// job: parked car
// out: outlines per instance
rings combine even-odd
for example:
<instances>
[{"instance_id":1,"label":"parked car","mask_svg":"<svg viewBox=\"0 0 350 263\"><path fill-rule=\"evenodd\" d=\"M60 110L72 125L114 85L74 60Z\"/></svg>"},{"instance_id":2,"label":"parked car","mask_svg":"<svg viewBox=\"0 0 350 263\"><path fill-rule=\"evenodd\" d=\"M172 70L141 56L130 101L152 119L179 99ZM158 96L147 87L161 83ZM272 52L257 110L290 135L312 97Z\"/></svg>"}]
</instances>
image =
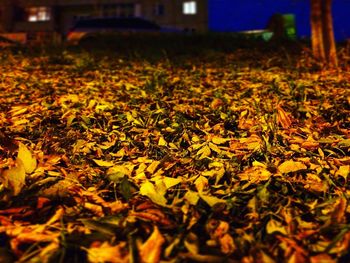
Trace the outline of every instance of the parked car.
<instances>
[{"instance_id":1,"label":"parked car","mask_svg":"<svg viewBox=\"0 0 350 263\"><path fill-rule=\"evenodd\" d=\"M116 33L122 34L143 33L173 32L180 32L180 30L167 28L164 28L150 21L141 18L131 17L126 18L96 18L79 20L68 34L66 40L69 45L78 45L82 43L91 42L104 36Z\"/></svg>"}]
</instances>

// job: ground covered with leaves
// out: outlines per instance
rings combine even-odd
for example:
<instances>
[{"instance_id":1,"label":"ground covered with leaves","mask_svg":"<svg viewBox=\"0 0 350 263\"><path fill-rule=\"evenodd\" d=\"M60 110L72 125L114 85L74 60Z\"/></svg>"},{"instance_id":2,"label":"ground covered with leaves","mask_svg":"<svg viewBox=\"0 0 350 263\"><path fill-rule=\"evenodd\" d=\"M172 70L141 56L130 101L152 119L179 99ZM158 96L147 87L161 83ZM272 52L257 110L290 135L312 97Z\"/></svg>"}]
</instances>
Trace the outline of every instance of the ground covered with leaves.
<instances>
[{"instance_id":1,"label":"ground covered with leaves","mask_svg":"<svg viewBox=\"0 0 350 263\"><path fill-rule=\"evenodd\" d=\"M350 76L344 53L342 69L330 71L316 69L307 55L295 58L286 52L268 53L253 49L238 49L231 52L208 52L199 56L188 55L174 60L163 54L163 59L154 60L114 55L96 57L86 52L41 53L36 55L6 52L1 55L0 112L0 262L146 262L324 262L349 261L350 231L349 182L350 160Z\"/></svg>"}]
</instances>

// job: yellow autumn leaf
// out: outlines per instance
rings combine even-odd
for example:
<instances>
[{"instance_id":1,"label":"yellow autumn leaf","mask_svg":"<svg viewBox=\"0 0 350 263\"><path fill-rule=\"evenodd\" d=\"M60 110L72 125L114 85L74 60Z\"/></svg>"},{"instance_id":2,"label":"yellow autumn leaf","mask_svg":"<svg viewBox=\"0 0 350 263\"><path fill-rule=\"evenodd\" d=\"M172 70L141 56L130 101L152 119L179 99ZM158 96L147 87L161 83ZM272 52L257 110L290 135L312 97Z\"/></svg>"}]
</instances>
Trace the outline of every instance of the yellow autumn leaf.
<instances>
[{"instance_id":1,"label":"yellow autumn leaf","mask_svg":"<svg viewBox=\"0 0 350 263\"><path fill-rule=\"evenodd\" d=\"M217 170L215 169L211 169L213 170L208 170L204 171L200 174L204 175L202 176L213 177L217 175Z\"/></svg>"},{"instance_id":2,"label":"yellow autumn leaf","mask_svg":"<svg viewBox=\"0 0 350 263\"><path fill-rule=\"evenodd\" d=\"M271 219L270 220L266 226L266 231L269 235L270 234L277 232L281 233L285 235L287 235L287 232L285 227L279 222L275 220Z\"/></svg>"},{"instance_id":3,"label":"yellow autumn leaf","mask_svg":"<svg viewBox=\"0 0 350 263\"><path fill-rule=\"evenodd\" d=\"M306 165L301 162L293 161L294 160L289 160L284 162L278 166L278 170L282 173L286 173L295 172L301 170L307 169Z\"/></svg>"},{"instance_id":4,"label":"yellow autumn leaf","mask_svg":"<svg viewBox=\"0 0 350 263\"><path fill-rule=\"evenodd\" d=\"M37 161L35 157L33 156L31 152L23 143L19 142L18 146L19 146L18 154L17 158L21 160L22 162L26 173L30 174L31 173L36 169L37 165Z\"/></svg>"},{"instance_id":5,"label":"yellow autumn leaf","mask_svg":"<svg viewBox=\"0 0 350 263\"><path fill-rule=\"evenodd\" d=\"M147 181L141 185L139 192L140 194L146 196L152 200L153 202L162 206L166 206L167 201L165 197L161 194L159 192L156 188L151 182Z\"/></svg>"},{"instance_id":6,"label":"yellow autumn leaf","mask_svg":"<svg viewBox=\"0 0 350 263\"><path fill-rule=\"evenodd\" d=\"M197 143L200 141L200 137L196 135L193 135L192 139L191 137L192 142Z\"/></svg>"},{"instance_id":7,"label":"yellow autumn leaf","mask_svg":"<svg viewBox=\"0 0 350 263\"><path fill-rule=\"evenodd\" d=\"M268 263L276 263L276 261L272 258L271 257L271 256L267 254L262 250L260 252L261 262Z\"/></svg>"},{"instance_id":8,"label":"yellow autumn leaf","mask_svg":"<svg viewBox=\"0 0 350 263\"><path fill-rule=\"evenodd\" d=\"M188 201L191 205L196 205L198 202L199 198L200 198L198 193L193 191L187 191L184 197L184 199Z\"/></svg>"},{"instance_id":9,"label":"yellow autumn leaf","mask_svg":"<svg viewBox=\"0 0 350 263\"><path fill-rule=\"evenodd\" d=\"M155 171L160 163L160 161L154 160L156 161L152 161L152 163L147 167L146 171L150 173L150 174L154 174Z\"/></svg>"},{"instance_id":10,"label":"yellow autumn leaf","mask_svg":"<svg viewBox=\"0 0 350 263\"><path fill-rule=\"evenodd\" d=\"M204 195L206 194L199 193L200 198L206 202L210 207L212 207L219 203L226 203L226 201L222 199L218 198L214 196Z\"/></svg>"},{"instance_id":11,"label":"yellow autumn leaf","mask_svg":"<svg viewBox=\"0 0 350 263\"><path fill-rule=\"evenodd\" d=\"M111 167L115 164L113 162L101 160L95 159L92 160L99 166L102 167Z\"/></svg>"},{"instance_id":12,"label":"yellow autumn leaf","mask_svg":"<svg viewBox=\"0 0 350 263\"><path fill-rule=\"evenodd\" d=\"M24 106L13 106L11 110L9 112L12 116L13 117L23 114L27 112L28 108Z\"/></svg>"},{"instance_id":13,"label":"yellow autumn leaf","mask_svg":"<svg viewBox=\"0 0 350 263\"><path fill-rule=\"evenodd\" d=\"M126 244L125 243L121 243L115 246L111 246L106 242L102 243L99 247L94 247L87 249L87 251L88 261L92 263L108 262L115 263L125 263L129 262L129 257L127 253L125 253L126 249L125 248Z\"/></svg>"},{"instance_id":14,"label":"yellow autumn leaf","mask_svg":"<svg viewBox=\"0 0 350 263\"><path fill-rule=\"evenodd\" d=\"M177 178L167 177L163 177L162 180L166 187L168 189L182 182L182 178Z\"/></svg>"},{"instance_id":15,"label":"yellow autumn leaf","mask_svg":"<svg viewBox=\"0 0 350 263\"><path fill-rule=\"evenodd\" d=\"M322 180L317 174L307 173L306 176L306 183L304 186L305 190L306 189L320 193L325 192L328 190L329 186L326 181Z\"/></svg>"},{"instance_id":16,"label":"yellow autumn leaf","mask_svg":"<svg viewBox=\"0 0 350 263\"><path fill-rule=\"evenodd\" d=\"M237 175L239 176L241 180L246 180L252 183L259 183L259 182L268 180L271 176L272 174L266 168L261 166L257 166L253 164L253 166L245 169L240 173Z\"/></svg>"},{"instance_id":17,"label":"yellow autumn leaf","mask_svg":"<svg viewBox=\"0 0 350 263\"><path fill-rule=\"evenodd\" d=\"M111 141L106 141L101 144L97 145L100 146L98 147L104 150L106 150L114 146L117 140L117 138L115 138Z\"/></svg>"},{"instance_id":18,"label":"yellow autumn leaf","mask_svg":"<svg viewBox=\"0 0 350 263\"><path fill-rule=\"evenodd\" d=\"M164 196L165 195L167 191L167 187L166 186L162 180L156 180L155 183L155 189L158 195Z\"/></svg>"},{"instance_id":19,"label":"yellow autumn leaf","mask_svg":"<svg viewBox=\"0 0 350 263\"><path fill-rule=\"evenodd\" d=\"M18 195L25 184L25 178L26 174L25 172L25 168L21 159L17 159L15 163L15 166L3 171L0 175L0 180L3 184L5 188L8 188L12 190L14 196Z\"/></svg>"},{"instance_id":20,"label":"yellow autumn leaf","mask_svg":"<svg viewBox=\"0 0 350 263\"><path fill-rule=\"evenodd\" d=\"M210 156L211 155L211 151L208 145L206 145L200 149L197 153L197 155L200 155L199 159L203 159Z\"/></svg>"},{"instance_id":21,"label":"yellow autumn leaf","mask_svg":"<svg viewBox=\"0 0 350 263\"><path fill-rule=\"evenodd\" d=\"M208 167L211 168L215 167L219 168L224 167L224 163L216 161L212 162L211 162Z\"/></svg>"},{"instance_id":22,"label":"yellow autumn leaf","mask_svg":"<svg viewBox=\"0 0 350 263\"><path fill-rule=\"evenodd\" d=\"M129 164L125 164L123 165L115 165L111 167L107 170L107 175L112 175L119 174L121 177L125 175L130 176L131 176L132 173L134 169L135 165Z\"/></svg>"},{"instance_id":23,"label":"yellow autumn leaf","mask_svg":"<svg viewBox=\"0 0 350 263\"><path fill-rule=\"evenodd\" d=\"M344 178L346 181L348 177L348 176L350 173L350 165L343 165L345 166L341 166L339 167L337 173L336 171L336 176L340 176Z\"/></svg>"},{"instance_id":24,"label":"yellow autumn leaf","mask_svg":"<svg viewBox=\"0 0 350 263\"><path fill-rule=\"evenodd\" d=\"M213 141L211 142L218 145L223 144L230 140L230 139L220 137L216 136L214 136L211 141Z\"/></svg>"},{"instance_id":25,"label":"yellow autumn leaf","mask_svg":"<svg viewBox=\"0 0 350 263\"><path fill-rule=\"evenodd\" d=\"M167 146L167 142L166 141L163 137L164 136L161 136L158 141L158 145L161 146Z\"/></svg>"},{"instance_id":26,"label":"yellow autumn leaf","mask_svg":"<svg viewBox=\"0 0 350 263\"><path fill-rule=\"evenodd\" d=\"M261 140L258 136L253 134L249 137L245 138L240 138L239 141L242 145L243 143L244 148L246 148L250 150L256 150L260 148L262 144Z\"/></svg>"},{"instance_id":27,"label":"yellow autumn leaf","mask_svg":"<svg viewBox=\"0 0 350 263\"><path fill-rule=\"evenodd\" d=\"M209 144L208 144L211 150L214 150L212 151L219 153L220 155L222 151L221 150L216 144L209 142Z\"/></svg>"},{"instance_id":28,"label":"yellow autumn leaf","mask_svg":"<svg viewBox=\"0 0 350 263\"><path fill-rule=\"evenodd\" d=\"M199 176L195 181L194 183L196 188L198 192L202 192L205 188L206 189L209 183L208 184L208 180L207 178L203 176Z\"/></svg>"},{"instance_id":29,"label":"yellow autumn leaf","mask_svg":"<svg viewBox=\"0 0 350 263\"><path fill-rule=\"evenodd\" d=\"M338 141L338 146L341 147L350 147L350 139L345 139L343 140L339 142Z\"/></svg>"},{"instance_id":30,"label":"yellow autumn leaf","mask_svg":"<svg viewBox=\"0 0 350 263\"><path fill-rule=\"evenodd\" d=\"M224 175L225 174L225 170L224 167L219 168L221 169L215 169L204 171L202 173L203 176L212 177L216 178L215 179L215 184L217 184L221 179Z\"/></svg>"},{"instance_id":31,"label":"yellow autumn leaf","mask_svg":"<svg viewBox=\"0 0 350 263\"><path fill-rule=\"evenodd\" d=\"M162 246L165 241L165 239L160 232L157 226L155 226L153 231L149 238L139 247L139 253L140 261L146 263L152 263L159 262L162 250Z\"/></svg>"}]
</instances>

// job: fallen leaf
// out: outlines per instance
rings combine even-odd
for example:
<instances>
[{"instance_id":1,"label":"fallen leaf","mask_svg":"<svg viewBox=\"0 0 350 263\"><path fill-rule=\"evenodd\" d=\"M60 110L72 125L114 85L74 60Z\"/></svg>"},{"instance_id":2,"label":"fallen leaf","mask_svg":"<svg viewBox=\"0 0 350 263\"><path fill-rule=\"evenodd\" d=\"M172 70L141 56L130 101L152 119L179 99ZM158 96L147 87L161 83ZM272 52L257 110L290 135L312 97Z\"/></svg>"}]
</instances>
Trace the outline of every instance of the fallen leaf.
<instances>
[{"instance_id":1,"label":"fallen leaf","mask_svg":"<svg viewBox=\"0 0 350 263\"><path fill-rule=\"evenodd\" d=\"M341 147L350 147L350 139L345 139L343 140L339 142L338 141L338 146Z\"/></svg>"},{"instance_id":2,"label":"fallen leaf","mask_svg":"<svg viewBox=\"0 0 350 263\"><path fill-rule=\"evenodd\" d=\"M199 176L195 181L194 183L196 188L198 192L202 192L204 190L208 187L208 180L207 178L203 176Z\"/></svg>"},{"instance_id":3,"label":"fallen leaf","mask_svg":"<svg viewBox=\"0 0 350 263\"><path fill-rule=\"evenodd\" d=\"M211 151L209 146L207 145L203 146L197 153L197 155L200 155L199 160L200 158L200 160L210 156L211 155Z\"/></svg>"},{"instance_id":4,"label":"fallen leaf","mask_svg":"<svg viewBox=\"0 0 350 263\"><path fill-rule=\"evenodd\" d=\"M13 191L13 195L15 196L19 194L25 184L26 173L25 168L21 159L17 159L15 162L15 166L8 169L2 171L0 175L0 181L4 184L5 188L9 188Z\"/></svg>"},{"instance_id":5,"label":"fallen leaf","mask_svg":"<svg viewBox=\"0 0 350 263\"><path fill-rule=\"evenodd\" d=\"M284 110L279 104L277 107L277 120L280 125L285 129L291 128L290 127L292 123L291 118L290 118L288 113L284 111Z\"/></svg>"},{"instance_id":6,"label":"fallen leaf","mask_svg":"<svg viewBox=\"0 0 350 263\"><path fill-rule=\"evenodd\" d=\"M216 136L215 135L212 139L212 141L213 143L218 145L226 143L228 141L229 141L231 140L227 138L223 138Z\"/></svg>"},{"instance_id":7,"label":"fallen leaf","mask_svg":"<svg viewBox=\"0 0 350 263\"><path fill-rule=\"evenodd\" d=\"M191 191L187 191L184 197L184 199L188 201L191 205L197 205L198 202L200 197L198 193L198 192Z\"/></svg>"},{"instance_id":8,"label":"fallen leaf","mask_svg":"<svg viewBox=\"0 0 350 263\"><path fill-rule=\"evenodd\" d=\"M161 180L165 185L166 189L168 189L177 185L183 181L183 179L181 178L175 178L162 176L158 179Z\"/></svg>"},{"instance_id":9,"label":"fallen leaf","mask_svg":"<svg viewBox=\"0 0 350 263\"><path fill-rule=\"evenodd\" d=\"M154 173L159 165L160 163L160 161L155 160L153 161L152 162L147 168L146 171L150 173L150 174L154 174Z\"/></svg>"},{"instance_id":10,"label":"fallen leaf","mask_svg":"<svg viewBox=\"0 0 350 263\"><path fill-rule=\"evenodd\" d=\"M310 260L311 263L334 263L338 262L331 257L331 256L325 253L323 253L313 256L311 256L309 260Z\"/></svg>"},{"instance_id":11,"label":"fallen leaf","mask_svg":"<svg viewBox=\"0 0 350 263\"><path fill-rule=\"evenodd\" d=\"M348 177L348 176L350 173L350 165L343 165L339 167L336 173L336 176L340 176L344 178L345 180L346 181Z\"/></svg>"},{"instance_id":12,"label":"fallen leaf","mask_svg":"<svg viewBox=\"0 0 350 263\"><path fill-rule=\"evenodd\" d=\"M88 261L92 263L110 262L111 263L128 263L129 261L129 256L126 249L126 243L123 242L117 245L113 246L109 245L108 242L103 242L102 244L96 247L92 247L87 249L87 253Z\"/></svg>"},{"instance_id":13,"label":"fallen leaf","mask_svg":"<svg viewBox=\"0 0 350 263\"><path fill-rule=\"evenodd\" d=\"M338 198L340 199L336 201L338 202L334 205L334 209L331 214L331 222L332 224L337 223L342 223L346 220L345 215L348 204L346 198Z\"/></svg>"},{"instance_id":14,"label":"fallen leaf","mask_svg":"<svg viewBox=\"0 0 350 263\"><path fill-rule=\"evenodd\" d=\"M266 226L266 231L268 234L272 234L277 232L282 234L287 235L287 232L285 227L279 222L273 219L270 219Z\"/></svg>"},{"instance_id":15,"label":"fallen leaf","mask_svg":"<svg viewBox=\"0 0 350 263\"><path fill-rule=\"evenodd\" d=\"M142 263L155 263L160 261L160 257L162 252L162 246L165 241L165 239L160 232L157 226L154 226L154 229L151 235L146 241L146 242L141 245L139 249L139 253L140 259Z\"/></svg>"},{"instance_id":16,"label":"fallen leaf","mask_svg":"<svg viewBox=\"0 0 350 263\"><path fill-rule=\"evenodd\" d=\"M284 174L292 172L294 172L307 169L306 165L300 162L295 161L291 160L288 160L279 165L278 168L279 171Z\"/></svg>"},{"instance_id":17,"label":"fallen leaf","mask_svg":"<svg viewBox=\"0 0 350 263\"><path fill-rule=\"evenodd\" d=\"M159 139L158 144L160 146L167 146L167 143L165 139L161 136Z\"/></svg>"},{"instance_id":18,"label":"fallen leaf","mask_svg":"<svg viewBox=\"0 0 350 263\"><path fill-rule=\"evenodd\" d=\"M140 188L139 193L142 195L149 197L153 202L162 206L166 206L167 201L165 197L158 192L155 187L151 182L147 181L143 183Z\"/></svg>"},{"instance_id":19,"label":"fallen leaf","mask_svg":"<svg viewBox=\"0 0 350 263\"><path fill-rule=\"evenodd\" d=\"M19 142L18 145L19 147L18 154L17 158L21 160L23 164L25 171L28 174L30 174L36 169L37 165L37 161L35 157L33 156L31 152L23 143Z\"/></svg>"},{"instance_id":20,"label":"fallen leaf","mask_svg":"<svg viewBox=\"0 0 350 263\"><path fill-rule=\"evenodd\" d=\"M93 159L93 160L98 166L103 167L111 167L115 164L113 162L109 161L100 160L96 159Z\"/></svg>"},{"instance_id":21,"label":"fallen leaf","mask_svg":"<svg viewBox=\"0 0 350 263\"><path fill-rule=\"evenodd\" d=\"M204 195L206 194L199 193L200 198L203 200L211 207L215 206L217 204L222 203L226 203L226 201L222 199L218 198L214 196Z\"/></svg>"}]
</instances>

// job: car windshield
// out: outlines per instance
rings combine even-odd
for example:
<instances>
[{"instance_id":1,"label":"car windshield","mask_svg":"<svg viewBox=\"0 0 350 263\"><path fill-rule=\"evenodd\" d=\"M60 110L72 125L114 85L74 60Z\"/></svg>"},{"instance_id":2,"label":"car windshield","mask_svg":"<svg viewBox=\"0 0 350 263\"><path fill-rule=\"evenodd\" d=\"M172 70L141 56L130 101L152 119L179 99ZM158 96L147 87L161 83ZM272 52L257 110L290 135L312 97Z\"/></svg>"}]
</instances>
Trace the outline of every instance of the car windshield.
<instances>
[{"instance_id":1,"label":"car windshield","mask_svg":"<svg viewBox=\"0 0 350 263\"><path fill-rule=\"evenodd\" d=\"M121 29L129 29L152 30L159 30L160 28L161 27L149 21L141 19L135 18L97 18L95 19L91 19L81 20L76 23L75 28L107 28L116 29L114 28Z\"/></svg>"}]
</instances>

